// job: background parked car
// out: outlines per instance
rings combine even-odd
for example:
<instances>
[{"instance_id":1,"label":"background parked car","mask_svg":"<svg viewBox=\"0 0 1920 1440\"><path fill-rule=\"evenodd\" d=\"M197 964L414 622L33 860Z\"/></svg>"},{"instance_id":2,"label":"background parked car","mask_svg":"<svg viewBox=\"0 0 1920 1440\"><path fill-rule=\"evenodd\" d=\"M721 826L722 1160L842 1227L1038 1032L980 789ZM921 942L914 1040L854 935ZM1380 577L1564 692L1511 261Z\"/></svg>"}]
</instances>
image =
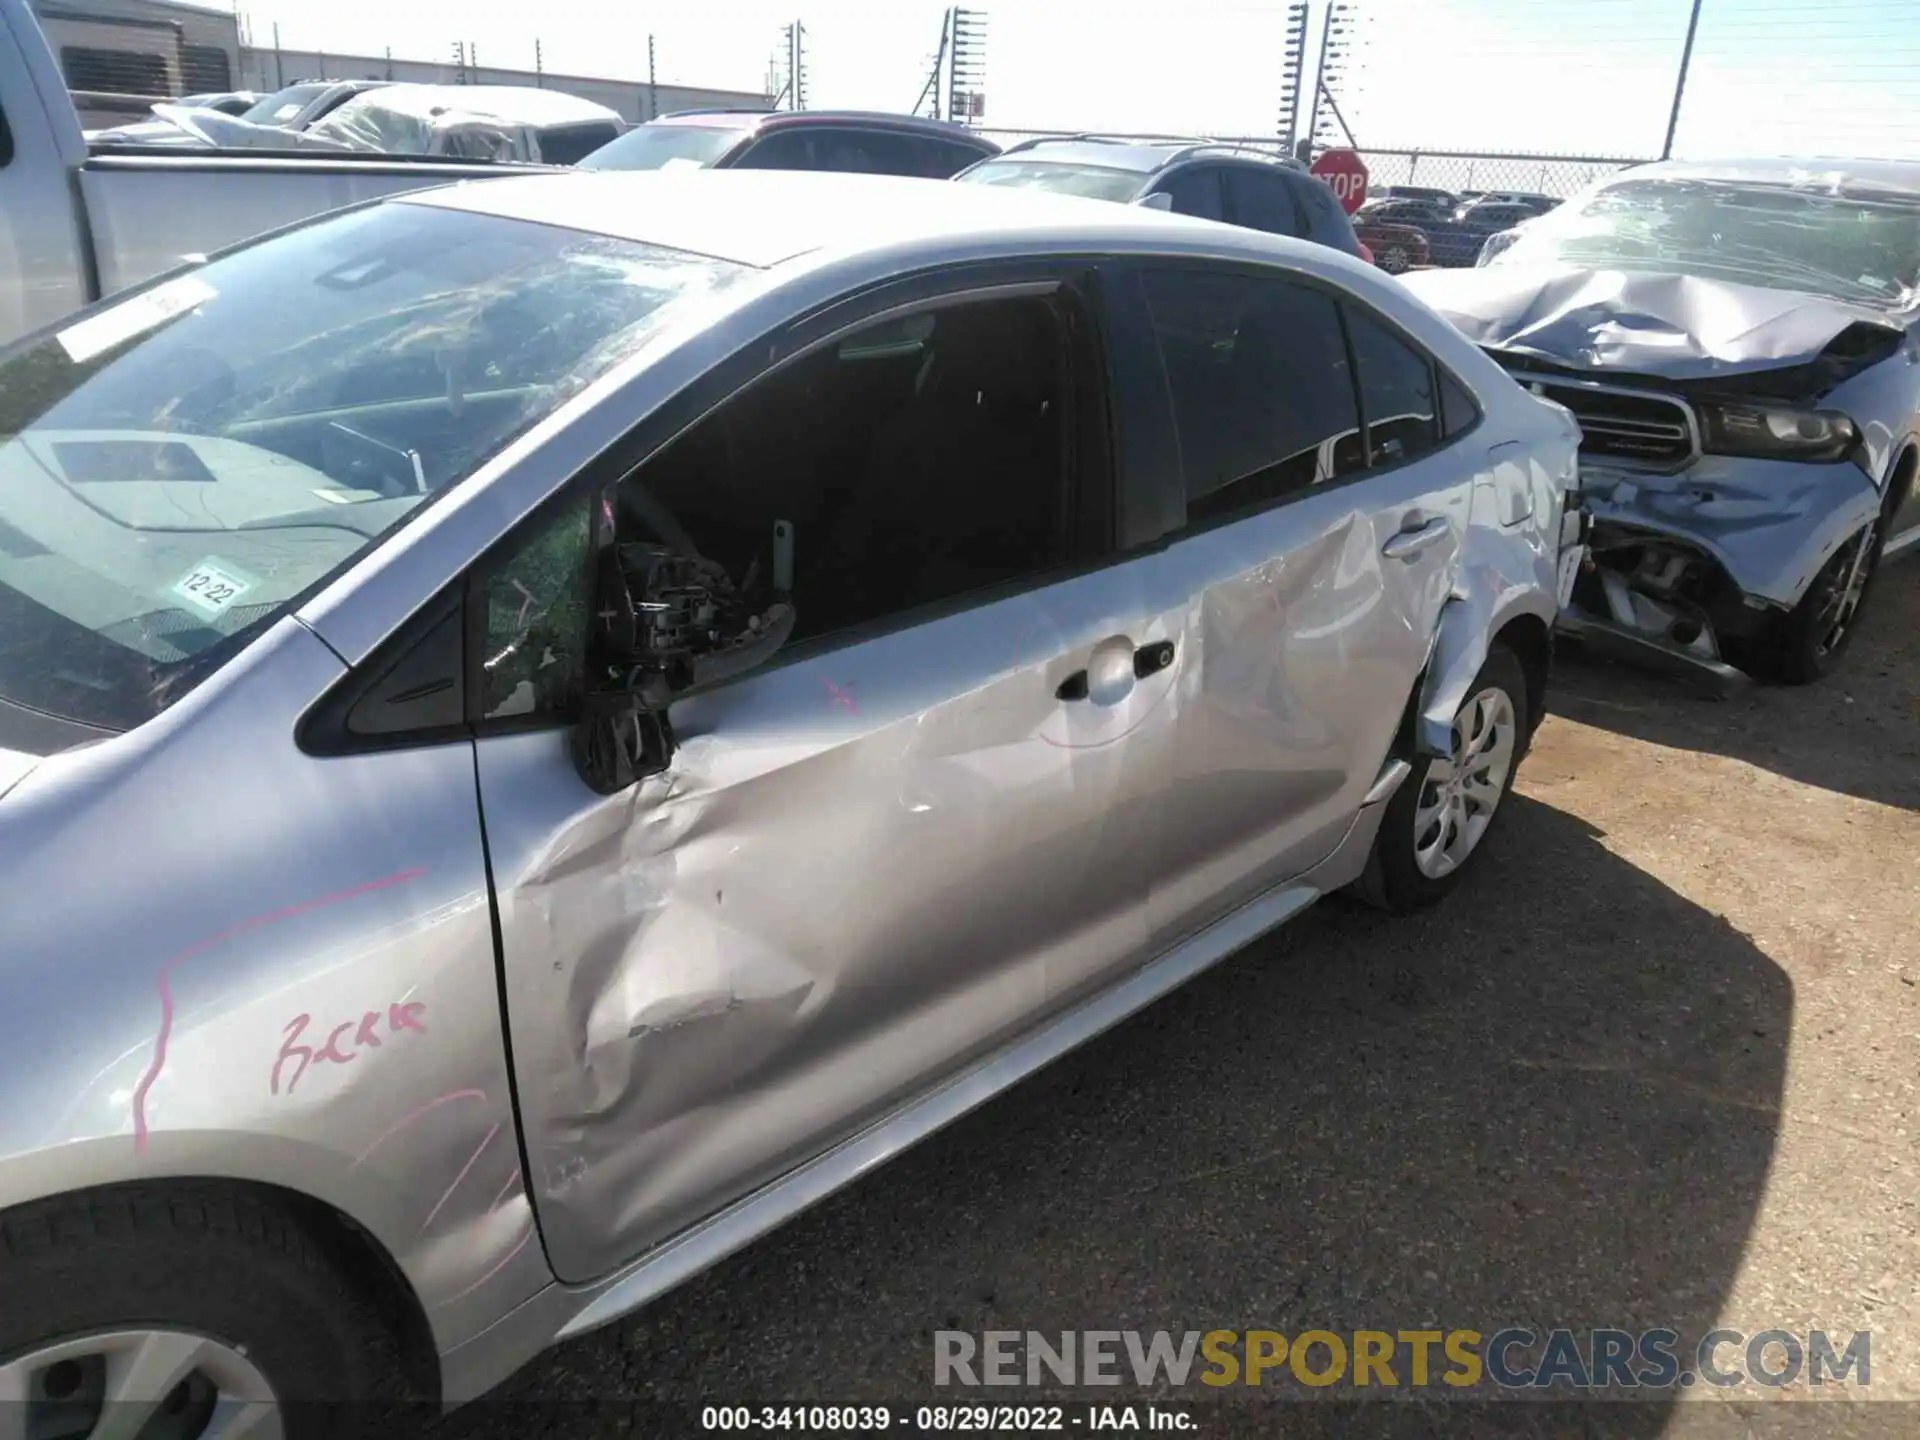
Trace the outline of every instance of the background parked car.
<instances>
[{"instance_id":1,"label":"background parked car","mask_svg":"<svg viewBox=\"0 0 1920 1440\"><path fill-rule=\"evenodd\" d=\"M202 105L193 97L166 103L166 111L210 109L252 125L302 132L351 98L390 82L375 80L320 81L301 81L262 97L248 94L246 104ZM158 113L153 120L91 132L86 136L90 143L113 146L205 147L207 140Z\"/></svg>"},{"instance_id":2,"label":"background parked car","mask_svg":"<svg viewBox=\"0 0 1920 1440\"><path fill-rule=\"evenodd\" d=\"M1432 263L1426 233L1417 224L1393 219L1396 213L1412 212L1425 218L1438 208L1419 201L1400 201L1386 199L1367 201L1354 216L1352 222L1357 236L1373 255L1375 263L1390 273L1399 274Z\"/></svg>"},{"instance_id":3,"label":"background parked car","mask_svg":"<svg viewBox=\"0 0 1920 1440\"><path fill-rule=\"evenodd\" d=\"M1296 162L1252 151L1208 143L1154 143L1075 137L1026 140L954 177L960 183L1043 190L1129 204L1149 205L1183 214L1313 241L1364 259L1371 259L1331 189Z\"/></svg>"},{"instance_id":4,"label":"background parked car","mask_svg":"<svg viewBox=\"0 0 1920 1440\"><path fill-rule=\"evenodd\" d=\"M1541 718L1577 431L1396 283L1316 248L1120 206L867 175L546 173L436 189L318 218L39 334L0 363L0 982L0 1222L0 1347L0 1394L56 1398L32 1434L120 1433L172 1396L151 1436L275 1401L355 1401L316 1427L341 1440L410 1392L468 1401L555 1341L622 1317L1344 886L1395 912L1438 901L1477 863ZM219 825L216 853L123 842L186 814Z\"/></svg>"},{"instance_id":5,"label":"background parked car","mask_svg":"<svg viewBox=\"0 0 1920 1440\"><path fill-rule=\"evenodd\" d=\"M1469 271L1420 273L1407 282L1526 384L1570 407L1583 425L1583 484L1595 511L1594 561L1563 624L1571 634L1726 684L1752 673L1801 684L1828 674L1845 654L1881 559L1920 542L1920 500L1914 483L1920 426L1920 162L1761 160L1643 165L1605 179L1562 207L1507 232L1484 266Z\"/></svg>"},{"instance_id":6,"label":"background parked car","mask_svg":"<svg viewBox=\"0 0 1920 1440\"><path fill-rule=\"evenodd\" d=\"M680 112L641 124L581 161L582 169L608 170L761 168L866 173L945 179L986 156L999 153L999 145L958 125L924 118L875 112L843 111L764 112L715 110Z\"/></svg>"}]
</instances>

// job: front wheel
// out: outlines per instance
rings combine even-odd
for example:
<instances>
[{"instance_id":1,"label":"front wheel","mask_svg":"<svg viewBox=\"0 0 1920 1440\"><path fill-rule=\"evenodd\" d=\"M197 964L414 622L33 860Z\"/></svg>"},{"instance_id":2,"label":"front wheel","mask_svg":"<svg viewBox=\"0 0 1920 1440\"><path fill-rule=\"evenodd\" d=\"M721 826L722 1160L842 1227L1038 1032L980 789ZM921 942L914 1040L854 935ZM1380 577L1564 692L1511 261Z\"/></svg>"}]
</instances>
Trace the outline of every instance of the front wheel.
<instances>
[{"instance_id":1,"label":"front wheel","mask_svg":"<svg viewBox=\"0 0 1920 1440\"><path fill-rule=\"evenodd\" d=\"M383 1421L378 1403L402 1399L407 1390L396 1344L376 1312L291 1215L252 1195L208 1184L120 1187L21 1207L0 1218L0 1292L11 1298L0 1310L0 1433L54 1440L349 1440Z\"/></svg>"},{"instance_id":2,"label":"front wheel","mask_svg":"<svg viewBox=\"0 0 1920 1440\"><path fill-rule=\"evenodd\" d=\"M1516 654L1502 645L1493 646L1453 722L1451 753L1446 757L1416 757L1413 772L1389 800L1364 873L1354 887L1361 898L1388 911L1404 912L1437 902L1458 885L1504 806L1530 731L1525 674Z\"/></svg>"},{"instance_id":3,"label":"front wheel","mask_svg":"<svg viewBox=\"0 0 1920 1440\"><path fill-rule=\"evenodd\" d=\"M1805 685L1823 678L1837 669L1852 640L1884 547L1884 527L1875 519L1830 558L1793 611L1781 622L1777 635L1778 647L1773 666L1778 679L1790 685Z\"/></svg>"}]
</instances>

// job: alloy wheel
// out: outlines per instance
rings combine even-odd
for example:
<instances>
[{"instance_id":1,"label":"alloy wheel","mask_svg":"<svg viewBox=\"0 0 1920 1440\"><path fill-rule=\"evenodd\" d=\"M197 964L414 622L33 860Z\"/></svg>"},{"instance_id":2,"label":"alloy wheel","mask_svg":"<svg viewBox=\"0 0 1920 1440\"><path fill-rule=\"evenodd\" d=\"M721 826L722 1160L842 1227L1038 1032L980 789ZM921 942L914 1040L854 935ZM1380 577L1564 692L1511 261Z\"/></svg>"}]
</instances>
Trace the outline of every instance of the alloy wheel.
<instances>
[{"instance_id":1,"label":"alloy wheel","mask_svg":"<svg viewBox=\"0 0 1920 1440\"><path fill-rule=\"evenodd\" d=\"M1858 610L1873 569L1874 555L1878 534L1878 524L1876 520L1867 525L1856 547L1839 552L1828 564L1820 579L1825 591L1816 619L1814 648L1817 656L1826 657L1839 649Z\"/></svg>"},{"instance_id":2,"label":"alloy wheel","mask_svg":"<svg viewBox=\"0 0 1920 1440\"><path fill-rule=\"evenodd\" d=\"M239 1349L204 1336L168 1329L133 1329L53 1342L0 1365L0 1440L284 1440L282 1418L271 1387L262 1372Z\"/></svg>"},{"instance_id":3,"label":"alloy wheel","mask_svg":"<svg viewBox=\"0 0 1920 1440\"><path fill-rule=\"evenodd\" d=\"M1462 708L1452 728L1452 755L1432 758L1423 778L1413 822L1414 858L1421 875L1438 881L1458 869L1474 851L1490 823L1503 794L1517 748L1517 723L1512 699L1500 688L1490 687L1475 694Z\"/></svg>"}]
</instances>

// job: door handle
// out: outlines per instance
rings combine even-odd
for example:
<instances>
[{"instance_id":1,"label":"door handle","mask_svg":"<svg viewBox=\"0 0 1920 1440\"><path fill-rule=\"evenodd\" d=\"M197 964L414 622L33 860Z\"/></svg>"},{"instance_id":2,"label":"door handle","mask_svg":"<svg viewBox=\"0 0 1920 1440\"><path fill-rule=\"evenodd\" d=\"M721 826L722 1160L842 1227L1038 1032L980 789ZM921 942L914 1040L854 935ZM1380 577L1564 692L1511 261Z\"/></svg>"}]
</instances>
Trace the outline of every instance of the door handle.
<instances>
[{"instance_id":1,"label":"door handle","mask_svg":"<svg viewBox=\"0 0 1920 1440\"><path fill-rule=\"evenodd\" d=\"M1168 667L1176 656L1176 644L1169 639L1143 645L1131 651L1131 679L1120 668L1120 647L1128 643L1122 639L1104 642L1094 652L1093 665L1103 670L1102 703L1114 703L1131 689L1133 680L1144 679ZM1056 698L1066 702L1082 701L1093 697L1093 682L1089 669L1080 669L1067 676L1056 689Z\"/></svg>"},{"instance_id":2,"label":"door handle","mask_svg":"<svg viewBox=\"0 0 1920 1440\"><path fill-rule=\"evenodd\" d=\"M1388 558L1409 562L1420 553L1445 538L1449 532L1449 524L1443 516L1429 521L1417 528L1405 529L1388 540L1382 548L1382 554Z\"/></svg>"},{"instance_id":3,"label":"door handle","mask_svg":"<svg viewBox=\"0 0 1920 1440\"><path fill-rule=\"evenodd\" d=\"M1172 640L1164 640L1139 647L1134 653L1134 672L1137 679L1144 679L1168 667L1175 657L1176 647Z\"/></svg>"}]
</instances>

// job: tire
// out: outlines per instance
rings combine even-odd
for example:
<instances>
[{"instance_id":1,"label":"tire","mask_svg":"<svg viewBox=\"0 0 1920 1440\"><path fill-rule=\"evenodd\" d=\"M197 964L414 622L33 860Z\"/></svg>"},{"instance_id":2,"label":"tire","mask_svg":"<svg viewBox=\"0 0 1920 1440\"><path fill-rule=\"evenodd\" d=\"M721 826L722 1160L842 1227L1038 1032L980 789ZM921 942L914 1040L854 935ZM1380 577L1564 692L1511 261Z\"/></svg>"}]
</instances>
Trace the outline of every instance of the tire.
<instances>
[{"instance_id":1,"label":"tire","mask_svg":"<svg viewBox=\"0 0 1920 1440\"><path fill-rule=\"evenodd\" d=\"M207 1182L119 1186L17 1208L0 1218L0 1293L33 1300L0 1308L0 1390L20 1381L44 1405L57 1404L62 1422L39 1432L69 1440L91 1436L107 1381L106 1355L131 1355L146 1331L149 1351L213 1341L188 1361L188 1374L161 1404L168 1440L197 1440L215 1398L268 1399L278 1403L284 1440L350 1440L380 1434L396 1403L409 1397L399 1346L376 1312L291 1214L247 1191Z\"/></svg>"},{"instance_id":2,"label":"tire","mask_svg":"<svg viewBox=\"0 0 1920 1440\"><path fill-rule=\"evenodd\" d=\"M1805 685L1823 679L1838 669L1852 642L1876 577L1884 548L1887 528L1882 515L1842 545L1823 567L1794 610L1784 617L1775 630L1771 654L1763 657L1762 666L1772 677L1787 685ZM1854 578L1854 565L1863 544L1867 547L1863 572Z\"/></svg>"},{"instance_id":3,"label":"tire","mask_svg":"<svg viewBox=\"0 0 1920 1440\"><path fill-rule=\"evenodd\" d=\"M1404 245L1395 243L1386 248L1382 253L1380 259L1380 268L1387 273L1396 275L1404 273L1412 267L1407 249Z\"/></svg>"},{"instance_id":4,"label":"tire","mask_svg":"<svg viewBox=\"0 0 1920 1440\"><path fill-rule=\"evenodd\" d=\"M1436 903L1459 885L1507 806L1505 801L1532 732L1525 672L1515 652L1497 642L1471 685L1454 726L1455 757L1469 738L1462 726L1475 717L1492 719L1493 728L1481 757L1498 757L1478 770L1491 795L1483 787L1484 822L1458 835L1468 840L1464 850L1450 849L1444 829L1440 834L1439 854L1422 855L1421 841L1435 836L1435 823L1422 812L1423 801L1444 793L1452 766L1447 760L1414 756L1412 773L1389 801L1364 872L1353 888L1361 899L1386 911L1403 913ZM1461 792L1469 827L1479 816L1471 797Z\"/></svg>"}]
</instances>

